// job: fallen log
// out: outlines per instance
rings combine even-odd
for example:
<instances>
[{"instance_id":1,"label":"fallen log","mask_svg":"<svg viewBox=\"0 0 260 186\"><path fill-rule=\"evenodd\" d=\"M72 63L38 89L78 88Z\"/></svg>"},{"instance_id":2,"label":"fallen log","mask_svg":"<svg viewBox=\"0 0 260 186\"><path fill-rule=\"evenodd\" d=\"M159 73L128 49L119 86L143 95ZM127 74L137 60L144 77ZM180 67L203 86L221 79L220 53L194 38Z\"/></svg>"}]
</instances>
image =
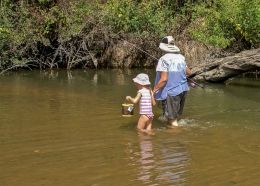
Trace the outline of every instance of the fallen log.
<instances>
[{"instance_id":1,"label":"fallen log","mask_svg":"<svg viewBox=\"0 0 260 186\"><path fill-rule=\"evenodd\" d=\"M190 77L194 79L195 80L202 80L210 82L222 82L230 78L249 71L258 70L260 69L260 48L256 49L255 49L244 51L235 55L222 58L212 61L209 62L193 68L192 73Z\"/></svg>"}]
</instances>

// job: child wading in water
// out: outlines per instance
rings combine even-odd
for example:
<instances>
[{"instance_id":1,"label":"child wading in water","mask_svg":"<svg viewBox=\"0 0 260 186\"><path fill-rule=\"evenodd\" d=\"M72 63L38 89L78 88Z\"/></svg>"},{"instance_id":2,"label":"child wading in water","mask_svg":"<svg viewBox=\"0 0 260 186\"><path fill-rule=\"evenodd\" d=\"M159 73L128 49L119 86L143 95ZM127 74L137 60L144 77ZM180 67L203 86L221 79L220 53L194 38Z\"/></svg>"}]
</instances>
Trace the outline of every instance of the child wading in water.
<instances>
[{"instance_id":1,"label":"child wading in water","mask_svg":"<svg viewBox=\"0 0 260 186\"><path fill-rule=\"evenodd\" d=\"M138 129L143 132L150 132L152 128L152 123L153 117L152 106L156 104L152 91L151 91L149 78L147 74L141 73L142 74L138 74L133 80L138 90L137 94L135 98L129 97L131 96L126 96L126 100L131 102L135 104L139 102L139 111L140 117L138 121L137 128Z\"/></svg>"}]
</instances>

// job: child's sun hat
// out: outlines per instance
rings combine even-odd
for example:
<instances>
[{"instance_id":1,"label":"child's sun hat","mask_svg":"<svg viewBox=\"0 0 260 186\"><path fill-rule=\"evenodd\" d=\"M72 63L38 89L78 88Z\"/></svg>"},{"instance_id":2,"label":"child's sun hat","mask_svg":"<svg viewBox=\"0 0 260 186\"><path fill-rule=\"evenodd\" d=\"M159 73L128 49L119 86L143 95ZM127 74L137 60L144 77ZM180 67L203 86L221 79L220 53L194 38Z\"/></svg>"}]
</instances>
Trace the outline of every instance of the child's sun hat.
<instances>
[{"instance_id":1,"label":"child's sun hat","mask_svg":"<svg viewBox=\"0 0 260 186\"><path fill-rule=\"evenodd\" d=\"M167 36L162 39L160 45L159 43L159 47L162 51L172 53L179 53L180 51L180 49L175 45L174 45L173 41L174 43L174 38L171 36Z\"/></svg>"},{"instance_id":2,"label":"child's sun hat","mask_svg":"<svg viewBox=\"0 0 260 186\"><path fill-rule=\"evenodd\" d=\"M141 85L150 85L151 84L149 80L149 76L147 74L141 73L137 75L133 80L136 84L137 83Z\"/></svg>"}]
</instances>

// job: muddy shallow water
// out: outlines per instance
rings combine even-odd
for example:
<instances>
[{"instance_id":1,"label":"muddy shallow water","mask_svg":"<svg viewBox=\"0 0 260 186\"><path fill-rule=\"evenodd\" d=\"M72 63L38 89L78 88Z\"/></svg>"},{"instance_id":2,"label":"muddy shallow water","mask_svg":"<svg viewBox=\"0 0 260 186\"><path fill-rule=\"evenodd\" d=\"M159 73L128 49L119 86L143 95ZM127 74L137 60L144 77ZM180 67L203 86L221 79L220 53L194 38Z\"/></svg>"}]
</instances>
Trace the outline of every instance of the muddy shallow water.
<instances>
[{"instance_id":1,"label":"muddy shallow water","mask_svg":"<svg viewBox=\"0 0 260 186\"><path fill-rule=\"evenodd\" d=\"M85 71L79 70L68 73L64 71L29 72L11 73L0 77L0 186L89 186L118 185L122 186L131 185L197 185L260 185L260 179L260 81L256 79L234 79L225 84L208 84L205 89L197 88L191 89L188 95L180 128L174 129L167 129L164 123L156 119L162 114L158 107L154 107L155 117L153 124L155 132L154 136L138 134L135 129L138 113L128 119L121 116L121 106L126 95L135 95L136 91L131 79L139 72L147 72L153 80L154 76L154 70L115 70Z\"/></svg>"}]
</instances>

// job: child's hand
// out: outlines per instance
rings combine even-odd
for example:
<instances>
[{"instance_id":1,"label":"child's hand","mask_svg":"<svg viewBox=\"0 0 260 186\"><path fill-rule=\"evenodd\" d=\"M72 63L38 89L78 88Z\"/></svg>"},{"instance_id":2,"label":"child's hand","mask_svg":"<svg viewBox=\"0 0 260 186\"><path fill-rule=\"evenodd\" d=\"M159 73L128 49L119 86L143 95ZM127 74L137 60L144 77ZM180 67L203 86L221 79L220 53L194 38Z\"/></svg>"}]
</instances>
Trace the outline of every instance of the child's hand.
<instances>
[{"instance_id":1,"label":"child's hand","mask_svg":"<svg viewBox=\"0 0 260 186\"><path fill-rule=\"evenodd\" d=\"M130 96L126 96L126 100L129 101L131 101L131 97Z\"/></svg>"}]
</instances>

